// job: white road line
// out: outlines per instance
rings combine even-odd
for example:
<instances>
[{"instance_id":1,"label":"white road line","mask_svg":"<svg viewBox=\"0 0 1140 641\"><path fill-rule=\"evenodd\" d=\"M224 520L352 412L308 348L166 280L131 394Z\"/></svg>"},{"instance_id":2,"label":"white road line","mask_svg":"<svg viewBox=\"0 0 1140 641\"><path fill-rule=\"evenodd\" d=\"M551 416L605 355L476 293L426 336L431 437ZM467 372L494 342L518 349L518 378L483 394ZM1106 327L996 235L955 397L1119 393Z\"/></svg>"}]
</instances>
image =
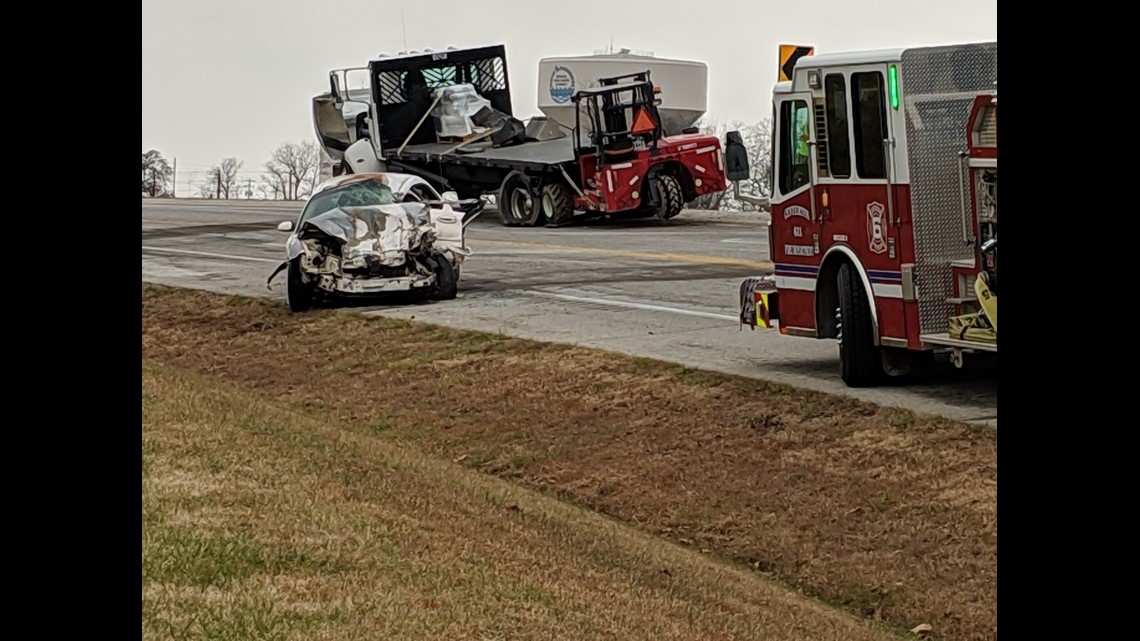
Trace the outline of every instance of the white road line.
<instances>
[{"instance_id":1,"label":"white road line","mask_svg":"<svg viewBox=\"0 0 1140 641\"><path fill-rule=\"evenodd\" d=\"M765 242L761 239L739 238L729 238L727 239L723 239L719 242L725 243L746 244L762 244Z\"/></svg>"},{"instance_id":2,"label":"white road line","mask_svg":"<svg viewBox=\"0 0 1140 641\"><path fill-rule=\"evenodd\" d=\"M722 314L676 308L667 306L610 299L578 296L537 291L527 291L526 294L572 301L598 304L611 306L663 312L729 321L738 321L738 317Z\"/></svg>"},{"instance_id":3,"label":"white road line","mask_svg":"<svg viewBox=\"0 0 1140 641\"><path fill-rule=\"evenodd\" d=\"M198 251L149 246L141 246L144 251L164 252L220 258L258 262L273 263L279 263L284 261L281 260L233 255Z\"/></svg>"},{"instance_id":4,"label":"white road line","mask_svg":"<svg viewBox=\"0 0 1140 641\"><path fill-rule=\"evenodd\" d=\"M210 272L204 272L186 269L171 265L143 264L143 272L151 277L168 278L166 277L181 278L189 278L198 279L210 276Z\"/></svg>"}]
</instances>

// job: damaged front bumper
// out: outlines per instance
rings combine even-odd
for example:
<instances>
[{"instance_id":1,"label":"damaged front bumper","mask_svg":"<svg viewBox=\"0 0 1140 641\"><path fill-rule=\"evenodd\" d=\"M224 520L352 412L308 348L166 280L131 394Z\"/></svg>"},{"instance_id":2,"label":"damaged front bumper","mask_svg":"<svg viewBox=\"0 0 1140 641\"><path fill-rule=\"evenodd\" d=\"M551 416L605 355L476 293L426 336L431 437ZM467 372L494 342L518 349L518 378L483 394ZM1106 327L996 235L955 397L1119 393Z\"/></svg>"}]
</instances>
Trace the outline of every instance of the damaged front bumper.
<instances>
[{"instance_id":1,"label":"damaged front bumper","mask_svg":"<svg viewBox=\"0 0 1140 641\"><path fill-rule=\"evenodd\" d=\"M377 294L389 292L397 292L414 290L429 287L434 284L434 276L417 274L401 277L361 277L345 276L335 277L327 274L316 277L315 284L317 288L331 293L348 294Z\"/></svg>"},{"instance_id":2,"label":"damaged front bumper","mask_svg":"<svg viewBox=\"0 0 1140 641\"><path fill-rule=\"evenodd\" d=\"M436 275L413 272L398 276L389 276L341 274L338 260L325 258L320 264L314 264L313 254L307 253L292 260L298 261L298 266L304 280L317 289L332 294L377 294L391 292L404 292L429 287L435 284ZM267 289L272 289L272 281L280 273L287 270L291 261L285 261L276 268L266 281Z\"/></svg>"}]
</instances>

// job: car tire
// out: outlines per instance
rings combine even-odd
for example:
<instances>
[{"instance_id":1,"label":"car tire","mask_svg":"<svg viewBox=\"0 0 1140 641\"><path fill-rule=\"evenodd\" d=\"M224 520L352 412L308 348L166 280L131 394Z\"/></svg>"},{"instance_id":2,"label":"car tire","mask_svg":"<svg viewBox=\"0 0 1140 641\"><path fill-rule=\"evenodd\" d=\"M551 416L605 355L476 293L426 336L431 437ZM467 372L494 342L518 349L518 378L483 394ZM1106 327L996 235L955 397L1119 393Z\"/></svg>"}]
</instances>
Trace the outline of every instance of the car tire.
<instances>
[{"instance_id":1,"label":"car tire","mask_svg":"<svg viewBox=\"0 0 1140 641\"><path fill-rule=\"evenodd\" d=\"M434 300L451 300L457 298L458 280L457 273L452 265L442 256L436 256L435 259L437 263L436 276L436 281L433 287L431 298Z\"/></svg>"}]
</instances>

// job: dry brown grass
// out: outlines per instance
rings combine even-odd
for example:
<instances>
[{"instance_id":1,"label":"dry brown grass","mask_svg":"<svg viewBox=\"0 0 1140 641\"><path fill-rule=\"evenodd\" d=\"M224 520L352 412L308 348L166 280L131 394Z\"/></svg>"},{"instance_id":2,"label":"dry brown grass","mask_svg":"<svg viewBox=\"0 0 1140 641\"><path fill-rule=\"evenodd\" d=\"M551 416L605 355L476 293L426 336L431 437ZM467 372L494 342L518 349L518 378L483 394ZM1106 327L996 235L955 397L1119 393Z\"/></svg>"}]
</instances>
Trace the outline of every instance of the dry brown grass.
<instances>
[{"instance_id":1,"label":"dry brown grass","mask_svg":"<svg viewBox=\"0 0 1140 641\"><path fill-rule=\"evenodd\" d=\"M532 639L597 640L725 639L879 641L899 638L896 634L789 591L755 575L584 510L475 471L327 423L214 379L143 361L143 639L337 639Z\"/></svg>"},{"instance_id":2,"label":"dry brown grass","mask_svg":"<svg viewBox=\"0 0 1140 641\"><path fill-rule=\"evenodd\" d=\"M907 627L928 622L938 637L973 641L996 636L996 438L988 429L817 393L607 353L326 310L294 317L272 302L144 285L143 356L221 378L394 443L414 443L417 448L636 524L645 530L738 562L873 619Z\"/></svg>"}]
</instances>

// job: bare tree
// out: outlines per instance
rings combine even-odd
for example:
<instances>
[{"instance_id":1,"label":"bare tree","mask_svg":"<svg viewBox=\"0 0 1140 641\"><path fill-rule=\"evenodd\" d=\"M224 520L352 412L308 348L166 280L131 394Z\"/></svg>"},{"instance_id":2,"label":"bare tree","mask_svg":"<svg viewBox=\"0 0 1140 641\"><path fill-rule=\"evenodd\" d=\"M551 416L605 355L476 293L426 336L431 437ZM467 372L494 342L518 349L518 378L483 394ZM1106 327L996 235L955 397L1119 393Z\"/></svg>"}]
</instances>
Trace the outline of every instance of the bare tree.
<instances>
[{"instance_id":1,"label":"bare tree","mask_svg":"<svg viewBox=\"0 0 1140 641\"><path fill-rule=\"evenodd\" d=\"M206 179L200 187L200 191L204 196L212 185L214 197L228 199L237 188L237 173L244 163L232 157L223 159L221 164L213 166L208 173Z\"/></svg>"},{"instance_id":2,"label":"bare tree","mask_svg":"<svg viewBox=\"0 0 1140 641\"><path fill-rule=\"evenodd\" d=\"M289 182L287 169L272 161L266 164L267 173L262 176L262 181L266 187L266 191L273 193L273 199L280 199L286 197Z\"/></svg>"},{"instance_id":3,"label":"bare tree","mask_svg":"<svg viewBox=\"0 0 1140 641\"><path fill-rule=\"evenodd\" d=\"M218 192L216 176L212 173L198 185L198 193L200 198L209 199L214 199Z\"/></svg>"},{"instance_id":4,"label":"bare tree","mask_svg":"<svg viewBox=\"0 0 1140 641\"><path fill-rule=\"evenodd\" d=\"M300 143L284 143L274 151L271 159L266 165L267 173L264 179L287 200L295 200L311 193L318 175L320 159L316 145L310 140Z\"/></svg>"},{"instance_id":5,"label":"bare tree","mask_svg":"<svg viewBox=\"0 0 1140 641\"><path fill-rule=\"evenodd\" d=\"M168 188L172 183L173 171L167 160L156 150L152 149L142 154L142 193L152 198L169 196L171 192Z\"/></svg>"},{"instance_id":6,"label":"bare tree","mask_svg":"<svg viewBox=\"0 0 1140 641\"><path fill-rule=\"evenodd\" d=\"M258 189L260 194L263 199L269 199L280 200L285 192L285 185L284 176L271 172L261 176Z\"/></svg>"}]
</instances>

